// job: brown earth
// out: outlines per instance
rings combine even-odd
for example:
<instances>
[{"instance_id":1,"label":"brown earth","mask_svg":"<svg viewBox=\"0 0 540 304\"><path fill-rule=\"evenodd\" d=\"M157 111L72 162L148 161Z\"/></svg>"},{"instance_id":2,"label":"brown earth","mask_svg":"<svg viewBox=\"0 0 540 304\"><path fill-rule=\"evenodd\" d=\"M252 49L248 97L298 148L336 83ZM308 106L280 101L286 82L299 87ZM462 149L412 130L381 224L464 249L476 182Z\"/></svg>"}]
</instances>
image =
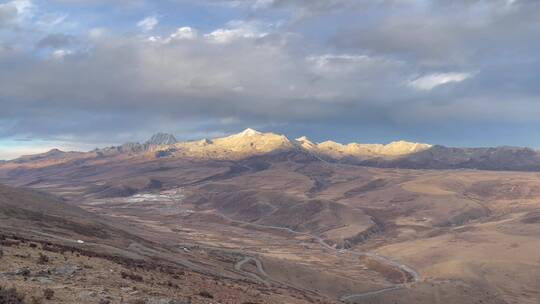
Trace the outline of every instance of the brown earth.
<instances>
[{"instance_id":1,"label":"brown earth","mask_svg":"<svg viewBox=\"0 0 540 304\"><path fill-rule=\"evenodd\" d=\"M84 218L106 219L103 225L92 228L91 222L73 224L52 218L52 228L31 218L37 216L28 212L22 220L15 212L0 215L23 228L24 223L31 222L35 230L53 232L57 237L76 232L78 237L92 243L103 243L130 254L147 257L152 253L163 259L183 260L183 267L210 270L215 274L248 280L256 286L270 286L324 298L338 299L350 295L359 295L358 303L539 303L540 261L536 253L540 250L540 224L538 213L540 209L540 174L532 172L457 170L417 170L372 168L326 162L303 154L286 153L234 161L201 161L170 157L116 156L108 158L71 159L51 164L0 165L0 178L11 185L29 187L63 197L63 204L85 208ZM421 275L417 282L410 282L412 274L391 263L359 259L358 254L373 252L414 270ZM234 266L245 257L253 257L262 263L264 274L251 261L236 271ZM393 287L400 287L380 293L371 292ZM47 210L46 216L56 216ZM171 196L170 190L180 193ZM140 199L137 194L149 195Z\"/></svg>"}]
</instances>

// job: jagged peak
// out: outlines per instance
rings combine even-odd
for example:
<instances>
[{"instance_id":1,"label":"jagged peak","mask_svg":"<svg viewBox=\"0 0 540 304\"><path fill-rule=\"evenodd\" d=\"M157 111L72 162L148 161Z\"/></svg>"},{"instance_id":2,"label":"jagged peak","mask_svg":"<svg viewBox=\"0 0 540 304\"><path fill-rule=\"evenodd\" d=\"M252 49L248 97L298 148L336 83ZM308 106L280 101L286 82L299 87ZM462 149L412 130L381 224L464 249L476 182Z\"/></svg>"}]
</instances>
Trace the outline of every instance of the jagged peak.
<instances>
[{"instance_id":1,"label":"jagged peak","mask_svg":"<svg viewBox=\"0 0 540 304\"><path fill-rule=\"evenodd\" d=\"M296 138L295 141L297 144L306 149L308 149L313 150L311 149L316 149L317 145L311 141L305 136L301 136L303 137Z\"/></svg>"},{"instance_id":2,"label":"jagged peak","mask_svg":"<svg viewBox=\"0 0 540 304\"><path fill-rule=\"evenodd\" d=\"M146 145L151 145L149 146L156 145L169 145L174 144L178 142L174 135L166 133L159 132L159 133L154 134L150 139L145 142Z\"/></svg>"}]
</instances>

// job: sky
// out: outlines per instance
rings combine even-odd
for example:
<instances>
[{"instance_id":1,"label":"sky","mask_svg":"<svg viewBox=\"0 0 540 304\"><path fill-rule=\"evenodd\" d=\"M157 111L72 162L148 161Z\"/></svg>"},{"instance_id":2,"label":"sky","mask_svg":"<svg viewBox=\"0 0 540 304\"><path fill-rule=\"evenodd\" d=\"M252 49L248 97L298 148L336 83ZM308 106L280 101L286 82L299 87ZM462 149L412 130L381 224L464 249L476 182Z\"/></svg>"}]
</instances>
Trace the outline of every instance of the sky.
<instances>
[{"instance_id":1,"label":"sky","mask_svg":"<svg viewBox=\"0 0 540 304\"><path fill-rule=\"evenodd\" d=\"M540 147L540 1L532 0L144 0L0 0L0 160L57 148L68 150L85 150L132 141L143 141L156 132L168 132L184 140L222 136L248 128L284 134L292 138L306 135L314 141L334 140L339 142L380 143L401 140L456 146L499 146L503 145Z\"/></svg>"}]
</instances>

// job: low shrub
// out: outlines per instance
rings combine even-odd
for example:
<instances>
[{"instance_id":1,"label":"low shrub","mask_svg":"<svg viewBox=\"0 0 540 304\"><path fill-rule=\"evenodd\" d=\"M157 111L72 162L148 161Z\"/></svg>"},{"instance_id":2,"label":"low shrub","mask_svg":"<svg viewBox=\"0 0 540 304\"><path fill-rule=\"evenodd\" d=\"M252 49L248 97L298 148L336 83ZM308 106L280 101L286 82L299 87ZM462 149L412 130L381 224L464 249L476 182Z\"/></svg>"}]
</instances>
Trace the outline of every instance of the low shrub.
<instances>
[{"instance_id":1,"label":"low shrub","mask_svg":"<svg viewBox=\"0 0 540 304\"><path fill-rule=\"evenodd\" d=\"M46 289L45 289L43 293L45 298L45 299L50 300L52 300L54 296L55 291L49 288L48 288Z\"/></svg>"},{"instance_id":2,"label":"low shrub","mask_svg":"<svg viewBox=\"0 0 540 304\"><path fill-rule=\"evenodd\" d=\"M4 240L0 240L0 245L7 247L19 246L20 244L20 242L18 241L14 241L6 239Z\"/></svg>"},{"instance_id":3,"label":"low shrub","mask_svg":"<svg viewBox=\"0 0 540 304\"><path fill-rule=\"evenodd\" d=\"M12 288L6 289L0 286L0 304L23 304L23 303L25 296L17 291L15 288Z\"/></svg>"},{"instance_id":4,"label":"low shrub","mask_svg":"<svg viewBox=\"0 0 540 304\"><path fill-rule=\"evenodd\" d=\"M42 297L38 297L32 296L30 299L29 304L43 304L43 299Z\"/></svg>"},{"instance_id":5,"label":"low shrub","mask_svg":"<svg viewBox=\"0 0 540 304\"><path fill-rule=\"evenodd\" d=\"M122 278L125 279L129 279L134 281L141 282L143 281L143 277L139 275L122 271L121 274Z\"/></svg>"},{"instance_id":6,"label":"low shrub","mask_svg":"<svg viewBox=\"0 0 540 304\"><path fill-rule=\"evenodd\" d=\"M38 264L47 264L49 261L49 257L41 253L39 253L38 262Z\"/></svg>"},{"instance_id":7,"label":"low shrub","mask_svg":"<svg viewBox=\"0 0 540 304\"><path fill-rule=\"evenodd\" d=\"M202 291L198 294L202 297L212 299L215 297L212 294L207 291Z\"/></svg>"}]
</instances>

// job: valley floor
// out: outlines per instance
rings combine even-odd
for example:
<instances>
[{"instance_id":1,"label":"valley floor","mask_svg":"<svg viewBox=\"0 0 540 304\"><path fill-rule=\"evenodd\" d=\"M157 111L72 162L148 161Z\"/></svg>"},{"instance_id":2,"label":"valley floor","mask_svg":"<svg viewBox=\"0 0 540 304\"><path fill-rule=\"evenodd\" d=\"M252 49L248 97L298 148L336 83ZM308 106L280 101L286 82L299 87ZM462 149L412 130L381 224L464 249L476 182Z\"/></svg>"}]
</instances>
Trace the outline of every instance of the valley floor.
<instances>
[{"instance_id":1,"label":"valley floor","mask_svg":"<svg viewBox=\"0 0 540 304\"><path fill-rule=\"evenodd\" d=\"M85 209L62 216L62 210L55 207L60 218L50 218L50 207L41 213L0 210L0 229L14 229L45 241L71 245L145 261L161 260L194 276L195 285L174 281L180 288L165 288L157 270L136 272L146 282L135 284L142 297L149 301L159 298L191 297L193 301L212 301L199 294L206 289L214 296L214 303L300 303L337 302L387 304L515 304L540 302L540 190L540 177L537 173L464 170L423 170L381 169L331 163L288 155L272 158L259 158L233 162L226 161L200 162L177 159L123 159L81 167L80 163L0 173L12 186L27 186L65 198L62 206ZM35 281L7 274L23 267L33 267L34 272L44 270L31 264L39 254L38 249L22 245L5 249L9 267L1 269L0 284L44 288ZM109 297L115 301L121 297L134 298L122 291L127 281L111 274ZM103 282L84 277L76 287L86 286L101 295L102 290L93 290ZM99 273L121 273L121 266L101 267ZM14 250L28 250L32 258L22 259ZM83 221L73 223L67 220L82 215ZM63 256L51 254L52 261L62 261ZM68 256L76 261L81 269L86 269L75 257ZM77 292L71 291L65 295L74 298ZM69 285L57 277L59 286ZM235 292L236 285L244 292Z\"/></svg>"}]
</instances>

